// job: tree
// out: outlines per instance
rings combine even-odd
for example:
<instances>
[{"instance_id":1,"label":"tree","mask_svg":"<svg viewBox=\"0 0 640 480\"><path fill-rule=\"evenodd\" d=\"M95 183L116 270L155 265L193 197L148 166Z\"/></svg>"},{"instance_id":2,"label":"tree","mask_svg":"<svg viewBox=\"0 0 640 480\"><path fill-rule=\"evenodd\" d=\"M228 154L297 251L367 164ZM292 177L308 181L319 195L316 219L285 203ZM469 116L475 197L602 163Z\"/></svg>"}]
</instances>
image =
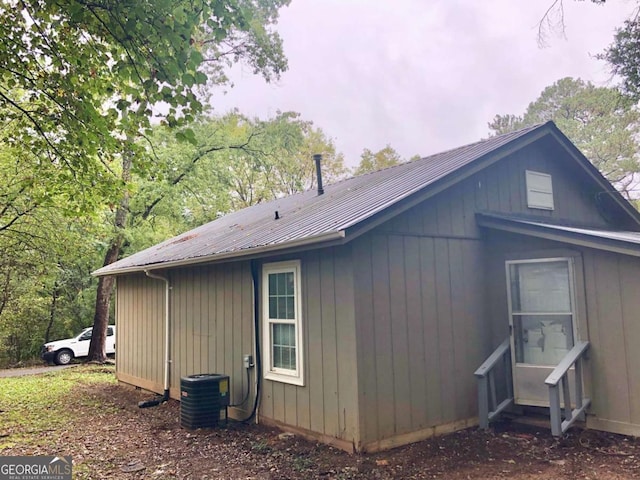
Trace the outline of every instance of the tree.
<instances>
[{"instance_id":1,"label":"tree","mask_svg":"<svg viewBox=\"0 0 640 480\"><path fill-rule=\"evenodd\" d=\"M390 145L386 145L385 147L377 152L373 152L366 148L362 151L360 162L354 173L358 175L378 170L399 164L404 161L401 157Z\"/></svg>"},{"instance_id":2,"label":"tree","mask_svg":"<svg viewBox=\"0 0 640 480\"><path fill-rule=\"evenodd\" d=\"M127 194L121 201L106 205L95 215L78 214L72 219L60 207L66 204L66 191L25 189L24 185L46 181L48 171L17 155L15 150L0 143L0 188L5 194L4 202L11 206L0 218L1 225L11 223L0 237L0 363L14 363L35 356L43 341L65 337L88 325L96 310L106 317L110 305L105 303L96 309L95 300L110 297L96 294L97 289L110 288L108 284L92 282L89 274L101 261L119 251L120 255L137 251L214 219L237 208L315 187L315 171L312 153L323 152L324 176L328 183L341 178L346 172L342 156L323 131L293 112L280 113L271 119L248 118L235 111L221 117L201 116L189 125L197 141L195 145L178 140L170 128L160 125L153 127L153 134L139 141L155 160L143 171L130 169L130 162L112 168L124 180Z\"/></svg>"},{"instance_id":3,"label":"tree","mask_svg":"<svg viewBox=\"0 0 640 480\"><path fill-rule=\"evenodd\" d=\"M225 183L226 171L235 167L236 155L252 155L257 137L239 113L233 112L222 117L200 117L190 125L196 139L195 145L178 141L167 127L157 126L147 145L156 160L151 168L142 175L135 175L132 184L132 190L126 248L127 252L140 250L179 233L216 218L232 209L230 192Z\"/></svg>"},{"instance_id":4,"label":"tree","mask_svg":"<svg viewBox=\"0 0 640 480\"><path fill-rule=\"evenodd\" d=\"M202 0L193 2L185 0L100 1L62 0L51 2L44 0L0 0L0 26L4 40L0 46L0 106L5 112L5 122L12 122L15 145L22 145L39 156L65 165L70 180L95 181L96 175L108 172L113 153L122 153L131 148L123 139L150 130L150 117L158 115L157 105L164 105L163 121L171 127L192 118L203 108L195 89L207 84L209 71L213 84L227 80L220 74L227 65L243 60L268 79L278 75L286 66L280 39L269 27L277 18L279 7L288 4L289 0ZM186 138L193 138L190 132L182 132Z\"/></svg>"},{"instance_id":5,"label":"tree","mask_svg":"<svg viewBox=\"0 0 640 480\"><path fill-rule=\"evenodd\" d=\"M323 175L327 182L335 181L347 174L342 154L336 152L335 146L322 130L301 119L299 114L292 112L279 113L273 118L265 120L247 117L237 112L231 112L221 117L201 117L189 126L194 130L197 145L178 143L164 127L158 127L150 138L157 161L145 175L134 180L132 190L129 228L127 232L127 251L136 251L214 219L228 212L264 201L315 187L315 165L312 159L313 153L323 153Z\"/></svg>"},{"instance_id":6,"label":"tree","mask_svg":"<svg viewBox=\"0 0 640 480\"><path fill-rule=\"evenodd\" d=\"M274 118L264 121L254 119L255 128L260 140L260 161L264 184L268 192L263 198L268 200L315 188L317 182L315 164L312 159L313 154L322 153L322 174L324 183L330 183L344 177L347 173L342 154L336 151L335 143L319 128L314 127L312 122L303 120L297 112L279 112Z\"/></svg>"},{"instance_id":7,"label":"tree","mask_svg":"<svg viewBox=\"0 0 640 480\"><path fill-rule=\"evenodd\" d=\"M127 171L122 162L130 162L130 171L143 171L152 163L137 139L151 132L151 116L159 117L169 128L177 128L191 121L204 108L198 94L203 87L225 82L224 68L243 60L269 80L286 68L280 38L271 29L281 6L289 4L289 0L140 0L104 0L89 3L84 0L31 1L0 0L0 26L4 40L0 46L0 108L4 129L11 127L10 146L54 167L47 183L57 186L75 203L79 212L95 212L103 202L116 206L114 235L104 262L118 259L121 243L121 227L126 221ZM103 343L108 319L102 314L96 314L91 354L97 361L105 358L94 344ZM96 304L101 312L107 311L112 287L99 288ZM194 132L183 128L176 134L183 140L195 142Z\"/></svg>"},{"instance_id":8,"label":"tree","mask_svg":"<svg viewBox=\"0 0 640 480\"><path fill-rule=\"evenodd\" d=\"M614 74L622 78L622 91L637 101L640 97L640 22L635 18L625 21L623 28L618 29L614 37L614 43L602 54L597 57L606 60L611 66Z\"/></svg>"},{"instance_id":9,"label":"tree","mask_svg":"<svg viewBox=\"0 0 640 480\"><path fill-rule=\"evenodd\" d=\"M87 324L90 317L87 299L93 291L89 274L101 252L91 240L99 223L94 217L78 217L76 198L69 197L68 188L50 180L60 172L60 166L37 157L10 143L12 130L10 125L0 131L0 364L15 363L37 354L41 345L55 335L66 336Z\"/></svg>"},{"instance_id":10,"label":"tree","mask_svg":"<svg viewBox=\"0 0 640 480\"><path fill-rule=\"evenodd\" d=\"M0 365L15 364L38 355L42 344L53 339L66 337L91 323L95 286L89 275L102 253L94 240L99 224L92 219L77 219L73 222L67 222L57 209L38 208L19 224L20 237L9 234L0 236Z\"/></svg>"},{"instance_id":11,"label":"tree","mask_svg":"<svg viewBox=\"0 0 640 480\"><path fill-rule=\"evenodd\" d=\"M105 362L106 358L106 339L109 320L110 301L115 285L115 278L111 276L102 276L98 278L92 334L87 358L91 361ZM130 192L125 189L115 210L113 225L114 229L104 257L103 266L116 262L120 256L124 240L124 233L129 206ZM121 175L122 183L127 187L131 180L134 152L130 150L122 154ZM129 144L131 139L127 139Z\"/></svg>"},{"instance_id":12,"label":"tree","mask_svg":"<svg viewBox=\"0 0 640 480\"><path fill-rule=\"evenodd\" d=\"M539 97L529 105L523 115L497 115L488 125L493 134L500 134L528 126L553 120L563 133L567 135L594 165L629 199L635 182L634 174L640 171L640 163L637 155L640 130L640 114L634 103L613 88L597 87L580 79L564 78L543 90Z\"/></svg>"}]
</instances>

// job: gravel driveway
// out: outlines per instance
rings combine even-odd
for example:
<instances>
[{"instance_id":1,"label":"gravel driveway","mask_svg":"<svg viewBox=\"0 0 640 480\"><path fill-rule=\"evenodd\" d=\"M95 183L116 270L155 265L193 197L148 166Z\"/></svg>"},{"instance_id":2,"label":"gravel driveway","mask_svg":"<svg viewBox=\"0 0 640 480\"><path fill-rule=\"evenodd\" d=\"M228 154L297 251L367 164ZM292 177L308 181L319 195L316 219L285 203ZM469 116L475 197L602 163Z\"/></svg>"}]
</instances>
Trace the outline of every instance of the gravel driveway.
<instances>
[{"instance_id":1,"label":"gravel driveway","mask_svg":"<svg viewBox=\"0 0 640 480\"><path fill-rule=\"evenodd\" d=\"M20 368L0 370L0 378L17 377L21 376L39 374L44 373L51 372L76 366L77 365L62 365L60 366L48 366L38 367Z\"/></svg>"}]
</instances>

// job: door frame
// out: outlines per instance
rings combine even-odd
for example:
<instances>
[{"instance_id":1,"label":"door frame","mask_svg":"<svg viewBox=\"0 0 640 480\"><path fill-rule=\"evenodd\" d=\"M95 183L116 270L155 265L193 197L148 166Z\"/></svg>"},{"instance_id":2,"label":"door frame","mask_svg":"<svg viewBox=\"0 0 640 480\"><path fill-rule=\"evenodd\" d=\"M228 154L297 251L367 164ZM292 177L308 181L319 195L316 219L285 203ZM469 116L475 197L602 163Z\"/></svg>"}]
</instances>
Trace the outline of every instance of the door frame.
<instances>
[{"instance_id":1,"label":"door frame","mask_svg":"<svg viewBox=\"0 0 640 480\"><path fill-rule=\"evenodd\" d=\"M549 312L558 314L562 313L571 315L574 345L579 339L581 334L579 310L579 300L576 294L576 271L582 268L577 269L574 255L564 255L560 256L530 256L523 258L505 260L505 274L507 295L510 347L512 367L511 371L513 388L514 402L519 405L525 405L545 407L549 407L548 390L544 381L555 367L522 363L516 363L514 316L512 302L511 275L510 266L520 264L535 264L553 262L566 262L568 270L570 312Z\"/></svg>"}]
</instances>

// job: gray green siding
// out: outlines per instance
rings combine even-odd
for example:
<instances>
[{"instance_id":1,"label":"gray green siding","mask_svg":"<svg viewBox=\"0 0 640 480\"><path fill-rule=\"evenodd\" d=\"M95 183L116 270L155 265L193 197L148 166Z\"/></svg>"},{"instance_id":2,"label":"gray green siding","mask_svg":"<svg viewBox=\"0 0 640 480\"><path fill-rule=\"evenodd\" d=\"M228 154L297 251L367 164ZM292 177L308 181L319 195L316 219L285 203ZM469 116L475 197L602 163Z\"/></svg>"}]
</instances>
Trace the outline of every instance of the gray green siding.
<instances>
[{"instance_id":1,"label":"gray green siding","mask_svg":"<svg viewBox=\"0 0 640 480\"><path fill-rule=\"evenodd\" d=\"M118 277L117 282L116 319L117 325L116 348L117 360L116 367L118 375L126 375L132 379L144 379L149 383L144 387L157 392L162 392L163 386L163 358L164 336L163 322L164 308L164 283L146 278L143 274Z\"/></svg>"},{"instance_id":2,"label":"gray green siding","mask_svg":"<svg viewBox=\"0 0 640 480\"><path fill-rule=\"evenodd\" d=\"M230 376L231 403L240 402L248 388L242 355L246 353L253 354L253 301L251 273L248 261L213 266L174 270L170 272L172 288L170 296L171 324L170 346L171 354L171 395L179 399L180 377L188 375L202 373L222 373ZM118 326L117 371L121 379L161 392L163 387L164 317L164 282L140 275L118 277L118 293L116 317ZM251 410L251 397L245 410Z\"/></svg>"},{"instance_id":3,"label":"gray green siding","mask_svg":"<svg viewBox=\"0 0 640 480\"><path fill-rule=\"evenodd\" d=\"M264 380L261 400L260 415L286 425L352 444L358 440L357 377L355 346L356 336L353 300L353 272L350 246L305 252L293 257L301 260L302 280L302 297L305 368L305 386L296 386L274 381Z\"/></svg>"},{"instance_id":4,"label":"gray green siding","mask_svg":"<svg viewBox=\"0 0 640 480\"><path fill-rule=\"evenodd\" d=\"M363 366L359 377L361 438L364 444L473 417L476 413L475 386L472 373L483 358L484 344L480 242L405 235L368 235L354 244L354 261L357 287L356 294L358 364Z\"/></svg>"},{"instance_id":5,"label":"gray green siding","mask_svg":"<svg viewBox=\"0 0 640 480\"><path fill-rule=\"evenodd\" d=\"M354 310L353 305L353 280L350 246L296 255L301 260L303 321L305 366L305 386L299 387L263 379L259 418L269 419L307 431L353 443L357 441L358 429ZM171 395L179 399L180 377L197 373L225 373L231 378L231 403L241 401L248 387L243 362L243 354L255 355L253 339L253 290L250 262L235 262L204 267L188 268L170 271L171 285ZM122 380L159 392L163 389L164 301L164 283L141 275L127 275L118 278L117 318L118 326L118 375ZM253 404L254 369L251 376L252 394L244 411L250 411Z\"/></svg>"},{"instance_id":6,"label":"gray green siding","mask_svg":"<svg viewBox=\"0 0 640 480\"><path fill-rule=\"evenodd\" d=\"M519 151L464 180L424 203L403 213L379 228L390 232L452 237L477 238L481 235L475 219L475 212L487 212L526 215L559 222L563 221L603 228L610 226L600 213L596 200L601 189L595 188L591 191L583 172L574 165L573 161L567 162L564 151L542 139L526 149ZM555 206L553 211L527 208L525 176L525 170L532 170L552 175Z\"/></svg>"},{"instance_id":7,"label":"gray green siding","mask_svg":"<svg viewBox=\"0 0 640 480\"><path fill-rule=\"evenodd\" d=\"M172 388L179 388L179 377L199 373L216 373L229 375L230 381L231 403L238 403L246 394L248 387L246 373L243 364L243 354L253 354L253 294L250 264L246 261L204 267L181 269L171 272L172 289L171 298L172 324ZM251 396L243 410L252 410ZM251 382L254 380L252 371Z\"/></svg>"},{"instance_id":8,"label":"gray green siding","mask_svg":"<svg viewBox=\"0 0 640 480\"><path fill-rule=\"evenodd\" d=\"M486 268L492 261L485 256L489 242L476 223L475 212L535 215L560 221L569 219L573 222L602 227L608 225L596 206L595 195L585 190L577 180L584 174L561 157L567 153L543 139L529 148L517 152L384 223L354 242L354 262L358 362L361 366L359 380L361 436L362 445L377 448L375 442L419 431L446 425L454 425L477 416L476 383L473 372L508 332L506 288L488 289L487 285L495 271L488 275ZM525 174L526 169L552 174L555 205L554 211L527 208ZM504 264L502 260L500 276L504 279Z\"/></svg>"},{"instance_id":9,"label":"gray green siding","mask_svg":"<svg viewBox=\"0 0 640 480\"><path fill-rule=\"evenodd\" d=\"M621 433L630 433L640 436L640 376L638 372L640 359L640 258L631 257L590 250L584 250L584 258L588 307L589 337L592 346L589 357L591 380L590 392L593 400L590 419L594 427Z\"/></svg>"}]
</instances>

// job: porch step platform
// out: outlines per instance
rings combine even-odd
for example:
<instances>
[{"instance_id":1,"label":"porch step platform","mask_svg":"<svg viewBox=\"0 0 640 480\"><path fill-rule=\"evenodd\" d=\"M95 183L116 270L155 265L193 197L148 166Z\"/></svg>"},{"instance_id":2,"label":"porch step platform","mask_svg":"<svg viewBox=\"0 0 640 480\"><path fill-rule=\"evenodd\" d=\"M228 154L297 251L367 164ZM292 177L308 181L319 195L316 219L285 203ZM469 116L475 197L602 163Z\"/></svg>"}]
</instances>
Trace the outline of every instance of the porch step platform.
<instances>
[{"instance_id":1,"label":"porch step platform","mask_svg":"<svg viewBox=\"0 0 640 480\"><path fill-rule=\"evenodd\" d=\"M550 408L540 407L524 407L516 406L510 410L503 412L502 416L505 421L517 424L531 426L551 431L550 412ZM577 420L577 421L571 426L581 430L586 430L586 422Z\"/></svg>"}]
</instances>

